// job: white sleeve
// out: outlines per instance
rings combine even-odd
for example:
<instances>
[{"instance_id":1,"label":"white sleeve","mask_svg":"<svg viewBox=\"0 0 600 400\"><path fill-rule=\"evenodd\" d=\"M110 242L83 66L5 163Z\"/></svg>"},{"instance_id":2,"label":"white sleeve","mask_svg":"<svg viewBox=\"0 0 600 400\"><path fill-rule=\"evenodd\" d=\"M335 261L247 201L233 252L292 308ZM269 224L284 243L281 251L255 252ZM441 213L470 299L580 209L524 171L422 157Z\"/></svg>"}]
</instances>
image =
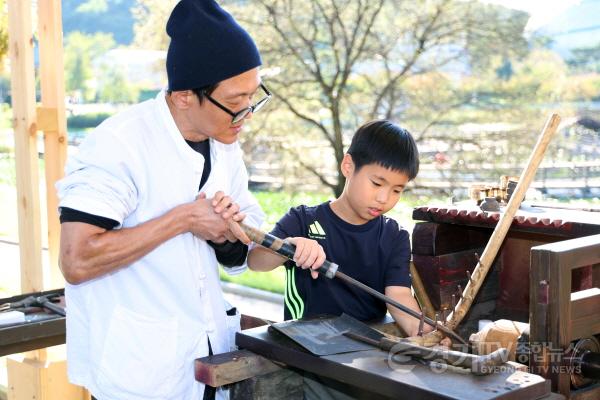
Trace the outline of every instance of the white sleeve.
<instances>
[{"instance_id":1,"label":"white sleeve","mask_svg":"<svg viewBox=\"0 0 600 400\"><path fill-rule=\"evenodd\" d=\"M66 207L87 213L115 220L121 225L126 217L137 207L137 192L132 171L135 160L131 152L109 132L96 130L91 135L80 147L78 154L70 157L65 168L65 177L56 183L59 200L59 208Z\"/></svg>"}]
</instances>

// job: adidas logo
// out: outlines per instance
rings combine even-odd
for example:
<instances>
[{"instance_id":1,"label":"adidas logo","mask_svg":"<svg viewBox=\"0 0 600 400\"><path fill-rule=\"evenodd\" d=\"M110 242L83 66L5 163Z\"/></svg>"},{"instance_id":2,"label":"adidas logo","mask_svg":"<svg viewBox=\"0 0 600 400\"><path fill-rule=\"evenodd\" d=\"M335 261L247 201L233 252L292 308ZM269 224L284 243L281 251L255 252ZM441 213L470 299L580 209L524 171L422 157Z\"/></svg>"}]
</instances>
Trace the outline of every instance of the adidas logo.
<instances>
[{"instance_id":1,"label":"adidas logo","mask_svg":"<svg viewBox=\"0 0 600 400\"><path fill-rule=\"evenodd\" d=\"M324 239L326 238L326 234L324 230L318 221L314 221L309 227L308 233L308 237L312 239Z\"/></svg>"}]
</instances>

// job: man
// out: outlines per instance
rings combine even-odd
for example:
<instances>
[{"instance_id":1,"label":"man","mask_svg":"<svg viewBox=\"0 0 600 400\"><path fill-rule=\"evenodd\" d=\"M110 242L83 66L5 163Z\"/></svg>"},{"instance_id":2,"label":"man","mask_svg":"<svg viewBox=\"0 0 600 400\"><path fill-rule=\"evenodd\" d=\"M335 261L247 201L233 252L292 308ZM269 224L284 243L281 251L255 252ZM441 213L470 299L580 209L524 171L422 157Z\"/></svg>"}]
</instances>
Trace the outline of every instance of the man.
<instances>
[{"instance_id":1,"label":"man","mask_svg":"<svg viewBox=\"0 0 600 400\"><path fill-rule=\"evenodd\" d=\"M96 399L200 399L205 387L194 380L193 359L215 353L229 351L232 346L227 324L235 328L228 315L219 282L217 260L237 273L245 267L248 239L233 221L242 221L259 227L264 215L247 188L247 174L237 141L243 125L271 96L259 79L260 56L254 42L232 17L211 0L182 0L174 9L167 24L167 32L171 38L167 58L168 89L152 100L136 105L106 120L86 140L67 164L66 177L58 183L62 227L60 265L66 279L68 371L71 382L87 387Z\"/></svg>"}]
</instances>

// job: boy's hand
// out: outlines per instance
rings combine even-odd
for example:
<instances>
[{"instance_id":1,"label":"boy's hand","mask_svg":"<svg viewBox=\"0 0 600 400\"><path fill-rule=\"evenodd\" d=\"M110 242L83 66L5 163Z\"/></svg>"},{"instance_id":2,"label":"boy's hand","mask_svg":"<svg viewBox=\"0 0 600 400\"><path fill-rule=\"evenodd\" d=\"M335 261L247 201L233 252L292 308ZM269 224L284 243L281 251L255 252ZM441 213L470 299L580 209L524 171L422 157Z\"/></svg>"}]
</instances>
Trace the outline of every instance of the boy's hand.
<instances>
[{"instance_id":1,"label":"boy's hand","mask_svg":"<svg viewBox=\"0 0 600 400\"><path fill-rule=\"evenodd\" d=\"M313 279L318 278L318 273L317 269L322 265L326 258L323 248L319 245L317 241L301 237L293 237L285 239L296 246L294 257L294 262L303 269L311 269L310 273Z\"/></svg>"}]
</instances>

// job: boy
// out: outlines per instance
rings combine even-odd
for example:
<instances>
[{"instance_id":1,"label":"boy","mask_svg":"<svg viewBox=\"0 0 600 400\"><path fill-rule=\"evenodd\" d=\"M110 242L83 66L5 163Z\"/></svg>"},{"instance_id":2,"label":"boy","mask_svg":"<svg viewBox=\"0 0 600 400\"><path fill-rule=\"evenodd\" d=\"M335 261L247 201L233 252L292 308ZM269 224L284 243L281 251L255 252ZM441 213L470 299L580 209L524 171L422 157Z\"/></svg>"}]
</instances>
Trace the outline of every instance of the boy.
<instances>
[{"instance_id":1,"label":"boy","mask_svg":"<svg viewBox=\"0 0 600 400\"><path fill-rule=\"evenodd\" d=\"M285 262L286 273L285 320L324 314L339 315L346 313L361 321L368 321L383 317L386 312L386 304L367 293L334 279L315 279L318 275L315 270L327 259L338 264L341 271L419 312L419 307L410 290L409 262L411 257L409 234L393 220L383 215L395 206L408 182L417 176L419 164L418 151L414 140L408 131L386 120L377 120L365 124L358 129L342 162L341 171L346 180L343 192L336 200L312 207L304 206L293 208L278 222L271 233L297 245L294 259L299 268L289 261ZM258 245L248 253L248 266L255 271L269 271L284 263L284 258ZM388 310L398 325L410 336L417 335L419 320L389 305Z\"/></svg>"}]
</instances>

